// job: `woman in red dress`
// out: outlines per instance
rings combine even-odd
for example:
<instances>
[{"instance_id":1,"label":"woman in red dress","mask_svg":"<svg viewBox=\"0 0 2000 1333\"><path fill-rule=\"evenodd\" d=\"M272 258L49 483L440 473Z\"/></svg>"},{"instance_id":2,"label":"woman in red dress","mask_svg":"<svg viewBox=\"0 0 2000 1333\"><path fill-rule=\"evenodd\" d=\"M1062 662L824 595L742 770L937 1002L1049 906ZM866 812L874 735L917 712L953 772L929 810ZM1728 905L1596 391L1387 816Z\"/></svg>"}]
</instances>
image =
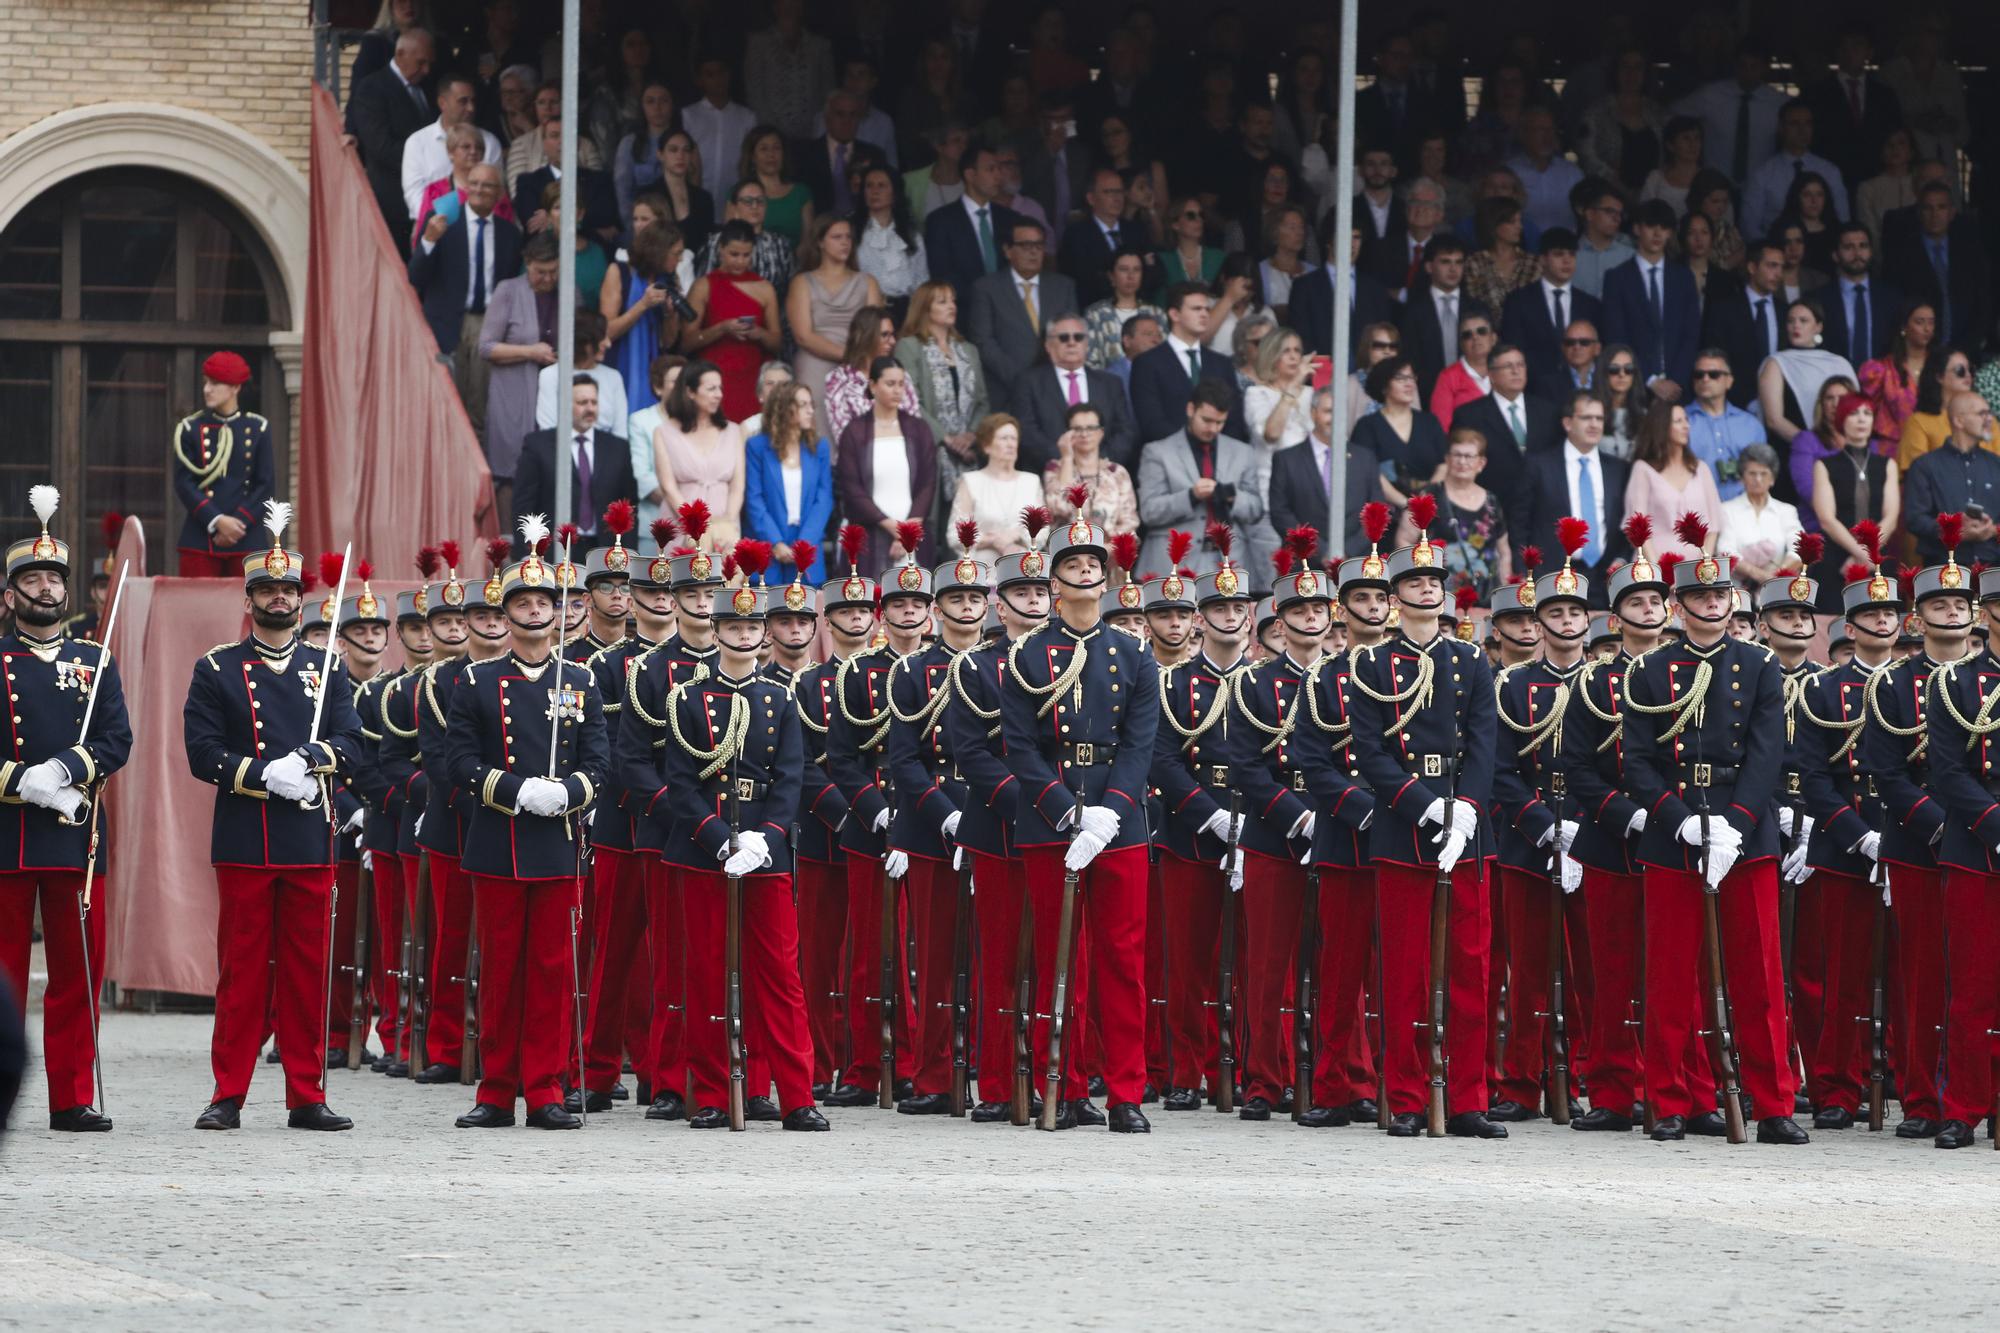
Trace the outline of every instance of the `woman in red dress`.
<instances>
[{"instance_id":1,"label":"woman in red dress","mask_svg":"<svg viewBox=\"0 0 2000 1333\"><path fill-rule=\"evenodd\" d=\"M698 317L683 324L682 349L691 356L700 355L720 370L723 382L723 413L731 422L739 422L761 410L757 390L757 375L766 357L777 353L782 343L777 298L773 285L751 270L756 235L748 224L734 219L719 230L716 268L696 282L688 298Z\"/></svg>"}]
</instances>

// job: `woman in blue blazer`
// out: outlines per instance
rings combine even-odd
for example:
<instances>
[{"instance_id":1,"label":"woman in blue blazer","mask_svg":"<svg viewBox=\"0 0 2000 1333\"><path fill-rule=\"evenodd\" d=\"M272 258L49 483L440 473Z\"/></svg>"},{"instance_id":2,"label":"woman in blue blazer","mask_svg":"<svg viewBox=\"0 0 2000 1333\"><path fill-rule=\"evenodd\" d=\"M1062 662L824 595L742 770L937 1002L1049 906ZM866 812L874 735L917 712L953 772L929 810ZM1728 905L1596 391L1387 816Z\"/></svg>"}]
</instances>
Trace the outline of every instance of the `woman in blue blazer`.
<instances>
[{"instance_id":1,"label":"woman in blue blazer","mask_svg":"<svg viewBox=\"0 0 2000 1333\"><path fill-rule=\"evenodd\" d=\"M748 537L773 543L776 557L769 579L772 583L790 582L794 574L790 543L804 538L822 549L834 506L830 443L817 433L812 395L804 384L789 380L771 393L764 402L764 431L747 440L744 533ZM826 578L823 554L803 571L806 584L816 586ZM787 493L787 468L796 470L798 491L796 508Z\"/></svg>"}]
</instances>

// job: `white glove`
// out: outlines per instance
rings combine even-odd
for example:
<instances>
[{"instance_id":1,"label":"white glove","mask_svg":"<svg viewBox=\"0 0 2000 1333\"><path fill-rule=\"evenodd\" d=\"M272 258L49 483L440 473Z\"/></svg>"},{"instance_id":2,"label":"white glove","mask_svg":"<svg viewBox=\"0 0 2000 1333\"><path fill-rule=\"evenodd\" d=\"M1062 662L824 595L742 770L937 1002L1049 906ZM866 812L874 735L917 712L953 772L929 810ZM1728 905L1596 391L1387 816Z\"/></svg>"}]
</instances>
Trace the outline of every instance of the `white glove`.
<instances>
[{"instance_id":1,"label":"white glove","mask_svg":"<svg viewBox=\"0 0 2000 1333\"><path fill-rule=\"evenodd\" d=\"M1781 865L1781 876L1784 882L1793 885L1802 884L1813 872L1813 868L1807 864L1808 848L1807 844L1801 840L1783 859Z\"/></svg>"},{"instance_id":2,"label":"white glove","mask_svg":"<svg viewBox=\"0 0 2000 1333\"><path fill-rule=\"evenodd\" d=\"M1710 886L1719 886L1740 857L1740 838L1735 845L1718 842L1711 847L1705 860L1705 879Z\"/></svg>"},{"instance_id":3,"label":"white glove","mask_svg":"<svg viewBox=\"0 0 2000 1333\"><path fill-rule=\"evenodd\" d=\"M1559 881L1563 892L1568 894L1576 892L1580 886L1582 868L1579 862L1565 854L1560 854L1558 860Z\"/></svg>"},{"instance_id":4,"label":"white glove","mask_svg":"<svg viewBox=\"0 0 2000 1333\"><path fill-rule=\"evenodd\" d=\"M309 768L304 757L292 751L267 764L263 775L266 788L271 793L288 800L305 801L315 793L316 785L308 779Z\"/></svg>"},{"instance_id":5,"label":"white glove","mask_svg":"<svg viewBox=\"0 0 2000 1333\"><path fill-rule=\"evenodd\" d=\"M365 852L365 831L356 831L353 840L355 848L359 852Z\"/></svg>"},{"instance_id":6,"label":"white glove","mask_svg":"<svg viewBox=\"0 0 2000 1333\"><path fill-rule=\"evenodd\" d=\"M900 879L906 875L909 867L908 854L900 850L890 850L883 861L884 873L891 879Z\"/></svg>"},{"instance_id":7,"label":"white glove","mask_svg":"<svg viewBox=\"0 0 2000 1333\"><path fill-rule=\"evenodd\" d=\"M80 787L64 787L56 795L49 808L70 821L76 822L82 812L88 808L88 799Z\"/></svg>"},{"instance_id":8,"label":"white glove","mask_svg":"<svg viewBox=\"0 0 2000 1333\"><path fill-rule=\"evenodd\" d=\"M738 834L736 838L736 851L728 854L724 863L724 871L726 875L737 876L752 873L770 865L772 858L765 835L755 831Z\"/></svg>"},{"instance_id":9,"label":"white glove","mask_svg":"<svg viewBox=\"0 0 2000 1333\"><path fill-rule=\"evenodd\" d=\"M1234 879L1240 881L1243 873L1244 855L1239 847L1226 852L1218 867Z\"/></svg>"},{"instance_id":10,"label":"white glove","mask_svg":"<svg viewBox=\"0 0 2000 1333\"><path fill-rule=\"evenodd\" d=\"M1626 838L1635 837L1644 831L1647 825L1647 812L1643 808L1635 811L1625 833Z\"/></svg>"},{"instance_id":11,"label":"white glove","mask_svg":"<svg viewBox=\"0 0 2000 1333\"><path fill-rule=\"evenodd\" d=\"M366 812L365 807L358 807L342 827L341 832L354 832L361 829L365 821ZM420 832L422 826L422 818L420 814L417 827Z\"/></svg>"},{"instance_id":12,"label":"white glove","mask_svg":"<svg viewBox=\"0 0 2000 1333\"><path fill-rule=\"evenodd\" d=\"M1683 822L1678 831L1679 840L1697 848L1702 845L1702 822L1699 816L1689 816ZM1712 827L1721 821L1710 820Z\"/></svg>"},{"instance_id":13,"label":"white glove","mask_svg":"<svg viewBox=\"0 0 2000 1333\"><path fill-rule=\"evenodd\" d=\"M551 779L540 777L532 777L524 780L519 790L518 804L521 809L538 816L553 817L563 814L567 805L567 793L563 785Z\"/></svg>"},{"instance_id":14,"label":"white glove","mask_svg":"<svg viewBox=\"0 0 2000 1333\"><path fill-rule=\"evenodd\" d=\"M1068 870L1079 871L1087 867L1108 844L1105 840L1085 830L1079 833L1071 843L1065 855L1065 866Z\"/></svg>"},{"instance_id":15,"label":"white glove","mask_svg":"<svg viewBox=\"0 0 2000 1333\"><path fill-rule=\"evenodd\" d=\"M1574 820L1563 820L1557 826L1557 845L1560 852L1566 856L1571 850L1579 831L1579 823Z\"/></svg>"},{"instance_id":16,"label":"white glove","mask_svg":"<svg viewBox=\"0 0 2000 1333\"><path fill-rule=\"evenodd\" d=\"M1792 836L1795 814L1794 809L1788 805L1778 807L1777 821L1782 835L1788 837Z\"/></svg>"},{"instance_id":17,"label":"white glove","mask_svg":"<svg viewBox=\"0 0 2000 1333\"><path fill-rule=\"evenodd\" d=\"M1944 832L1944 827L1941 823L1931 836L1928 844L1934 847L1941 842Z\"/></svg>"},{"instance_id":18,"label":"white glove","mask_svg":"<svg viewBox=\"0 0 2000 1333\"><path fill-rule=\"evenodd\" d=\"M360 863L364 869L372 872L373 868L372 851L363 847L360 852Z\"/></svg>"},{"instance_id":19,"label":"white glove","mask_svg":"<svg viewBox=\"0 0 2000 1333\"><path fill-rule=\"evenodd\" d=\"M1816 820L1812 816L1808 815L1802 819L1797 840L1803 843L1809 842L1813 835L1816 825Z\"/></svg>"},{"instance_id":20,"label":"white glove","mask_svg":"<svg viewBox=\"0 0 2000 1333\"><path fill-rule=\"evenodd\" d=\"M423 831L425 818L428 811L420 812L413 827L413 834L420 839Z\"/></svg>"},{"instance_id":21,"label":"white glove","mask_svg":"<svg viewBox=\"0 0 2000 1333\"><path fill-rule=\"evenodd\" d=\"M954 870L962 869L964 861L965 848L959 845L955 845L953 849L952 864Z\"/></svg>"},{"instance_id":22,"label":"white glove","mask_svg":"<svg viewBox=\"0 0 2000 1333\"><path fill-rule=\"evenodd\" d=\"M1559 824L1552 823L1537 840L1536 847L1541 848L1549 846L1559 834Z\"/></svg>"},{"instance_id":23,"label":"white glove","mask_svg":"<svg viewBox=\"0 0 2000 1333\"><path fill-rule=\"evenodd\" d=\"M1105 845L1116 839L1122 821L1118 813L1105 806L1079 806L1078 811L1079 828L1081 832L1097 838Z\"/></svg>"},{"instance_id":24,"label":"white glove","mask_svg":"<svg viewBox=\"0 0 2000 1333\"><path fill-rule=\"evenodd\" d=\"M1423 812L1419 820L1419 825L1431 824L1440 826L1440 837L1442 837L1442 829L1445 822L1445 803L1443 798L1436 798Z\"/></svg>"},{"instance_id":25,"label":"white glove","mask_svg":"<svg viewBox=\"0 0 2000 1333\"><path fill-rule=\"evenodd\" d=\"M1859 841L1852 850L1871 861L1879 860L1881 834L1870 829Z\"/></svg>"},{"instance_id":26,"label":"white glove","mask_svg":"<svg viewBox=\"0 0 2000 1333\"><path fill-rule=\"evenodd\" d=\"M1316 825L1316 816L1315 812L1308 810L1300 816L1287 834L1287 838L1300 838L1311 839Z\"/></svg>"},{"instance_id":27,"label":"white glove","mask_svg":"<svg viewBox=\"0 0 2000 1333\"><path fill-rule=\"evenodd\" d=\"M1375 812L1372 808L1363 818L1356 830L1358 832L1365 832L1371 827Z\"/></svg>"},{"instance_id":28,"label":"white glove","mask_svg":"<svg viewBox=\"0 0 2000 1333\"><path fill-rule=\"evenodd\" d=\"M871 830L878 833L883 831L887 828L890 817L889 811L886 807L877 813L871 826Z\"/></svg>"},{"instance_id":29,"label":"white glove","mask_svg":"<svg viewBox=\"0 0 2000 1333\"><path fill-rule=\"evenodd\" d=\"M1298 858L1301 865L1309 866L1313 863L1315 852L1315 848L1308 844L1307 850Z\"/></svg>"},{"instance_id":30,"label":"white glove","mask_svg":"<svg viewBox=\"0 0 2000 1333\"><path fill-rule=\"evenodd\" d=\"M1229 832L1229 812L1224 809L1217 809L1197 831L1197 835L1210 834L1226 840Z\"/></svg>"},{"instance_id":31,"label":"white glove","mask_svg":"<svg viewBox=\"0 0 2000 1333\"><path fill-rule=\"evenodd\" d=\"M22 800L48 809L57 809L58 794L70 786L72 779L65 765L59 759L51 758L29 768L23 773L19 787L19 794Z\"/></svg>"},{"instance_id":32,"label":"white glove","mask_svg":"<svg viewBox=\"0 0 2000 1333\"><path fill-rule=\"evenodd\" d=\"M1441 871L1447 875L1451 872L1466 850L1467 840L1454 832L1447 836L1439 853L1438 865Z\"/></svg>"},{"instance_id":33,"label":"white glove","mask_svg":"<svg viewBox=\"0 0 2000 1333\"><path fill-rule=\"evenodd\" d=\"M962 817L962 812L954 811L945 817L940 827L941 837L948 839L954 837Z\"/></svg>"},{"instance_id":34,"label":"white glove","mask_svg":"<svg viewBox=\"0 0 2000 1333\"><path fill-rule=\"evenodd\" d=\"M1450 814L1450 834L1469 845L1477 833L1477 815L1474 806L1462 799L1453 801Z\"/></svg>"},{"instance_id":35,"label":"white glove","mask_svg":"<svg viewBox=\"0 0 2000 1333\"><path fill-rule=\"evenodd\" d=\"M1240 856L1236 862L1234 868L1229 870L1228 879L1229 890L1233 893L1238 893L1242 891L1244 886L1244 876Z\"/></svg>"}]
</instances>

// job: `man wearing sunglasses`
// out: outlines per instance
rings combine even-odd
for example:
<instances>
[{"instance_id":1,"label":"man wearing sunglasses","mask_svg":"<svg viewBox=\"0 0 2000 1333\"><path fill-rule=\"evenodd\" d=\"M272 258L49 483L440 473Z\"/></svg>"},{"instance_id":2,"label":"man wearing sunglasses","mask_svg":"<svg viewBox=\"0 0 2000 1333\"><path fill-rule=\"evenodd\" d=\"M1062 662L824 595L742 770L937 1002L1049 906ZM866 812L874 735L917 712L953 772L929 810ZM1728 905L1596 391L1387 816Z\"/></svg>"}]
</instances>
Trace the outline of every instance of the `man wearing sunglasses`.
<instances>
[{"instance_id":1,"label":"man wearing sunglasses","mask_svg":"<svg viewBox=\"0 0 2000 1333\"><path fill-rule=\"evenodd\" d=\"M1734 377L1726 353L1717 347L1706 348L1696 357L1692 386L1695 403L1689 411L1690 446L1695 454L1715 472L1719 496L1726 502L1742 494L1743 490L1738 459L1746 445L1766 441L1766 432L1760 420L1730 400Z\"/></svg>"},{"instance_id":2,"label":"man wearing sunglasses","mask_svg":"<svg viewBox=\"0 0 2000 1333\"><path fill-rule=\"evenodd\" d=\"M1027 371L1036 360L1045 335L1058 317L1078 313L1076 286L1070 278L1047 270L1047 228L1030 218L1016 218L1003 242L1003 266L973 283L965 333L979 348L988 377L992 411L1017 411Z\"/></svg>"},{"instance_id":3,"label":"man wearing sunglasses","mask_svg":"<svg viewBox=\"0 0 2000 1333\"><path fill-rule=\"evenodd\" d=\"M1602 388L1598 362L1603 347L1595 322L1580 319L1571 322L1563 331L1560 341L1561 364L1559 368L1533 380L1534 391L1551 402L1562 403L1574 391Z\"/></svg>"},{"instance_id":4,"label":"man wearing sunglasses","mask_svg":"<svg viewBox=\"0 0 2000 1333\"><path fill-rule=\"evenodd\" d=\"M1123 386L1110 372L1090 369L1085 363L1088 333L1082 316L1071 313L1047 321L1044 342L1049 364L1034 366L1025 372L1015 394L1014 409L1021 422L1020 470L1039 477L1045 465L1059 460L1061 437L1068 428L1067 415L1072 405L1088 404L1099 409L1102 456L1133 472L1137 468L1137 444Z\"/></svg>"}]
</instances>

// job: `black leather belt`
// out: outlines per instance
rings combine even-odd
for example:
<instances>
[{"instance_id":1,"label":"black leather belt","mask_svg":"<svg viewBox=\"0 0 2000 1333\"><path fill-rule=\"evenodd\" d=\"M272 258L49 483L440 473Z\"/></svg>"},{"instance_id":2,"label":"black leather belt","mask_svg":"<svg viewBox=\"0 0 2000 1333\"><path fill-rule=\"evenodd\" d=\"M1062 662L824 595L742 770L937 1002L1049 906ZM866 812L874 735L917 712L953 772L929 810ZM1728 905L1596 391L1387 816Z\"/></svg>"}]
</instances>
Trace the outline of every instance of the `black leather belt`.
<instances>
[{"instance_id":1,"label":"black leather belt","mask_svg":"<svg viewBox=\"0 0 2000 1333\"><path fill-rule=\"evenodd\" d=\"M1405 772L1413 777L1438 778L1457 775L1459 761L1457 756L1432 753L1418 753L1403 756L1401 762Z\"/></svg>"},{"instance_id":2,"label":"black leather belt","mask_svg":"<svg viewBox=\"0 0 2000 1333\"><path fill-rule=\"evenodd\" d=\"M1114 761L1118 748L1115 742L1080 742L1060 741L1051 746L1045 743L1042 749L1043 758L1075 768L1089 768L1109 765Z\"/></svg>"},{"instance_id":3,"label":"black leather belt","mask_svg":"<svg viewBox=\"0 0 2000 1333\"><path fill-rule=\"evenodd\" d=\"M1685 762L1675 765L1679 775L1679 784L1683 787L1711 788L1734 785L1740 770L1736 765L1720 765L1701 762Z\"/></svg>"},{"instance_id":4,"label":"black leather belt","mask_svg":"<svg viewBox=\"0 0 2000 1333\"><path fill-rule=\"evenodd\" d=\"M771 789L771 784L760 778L741 776L726 778L719 775L708 780L708 787L712 794L724 797L733 796L740 801L757 801L763 799Z\"/></svg>"}]
</instances>

